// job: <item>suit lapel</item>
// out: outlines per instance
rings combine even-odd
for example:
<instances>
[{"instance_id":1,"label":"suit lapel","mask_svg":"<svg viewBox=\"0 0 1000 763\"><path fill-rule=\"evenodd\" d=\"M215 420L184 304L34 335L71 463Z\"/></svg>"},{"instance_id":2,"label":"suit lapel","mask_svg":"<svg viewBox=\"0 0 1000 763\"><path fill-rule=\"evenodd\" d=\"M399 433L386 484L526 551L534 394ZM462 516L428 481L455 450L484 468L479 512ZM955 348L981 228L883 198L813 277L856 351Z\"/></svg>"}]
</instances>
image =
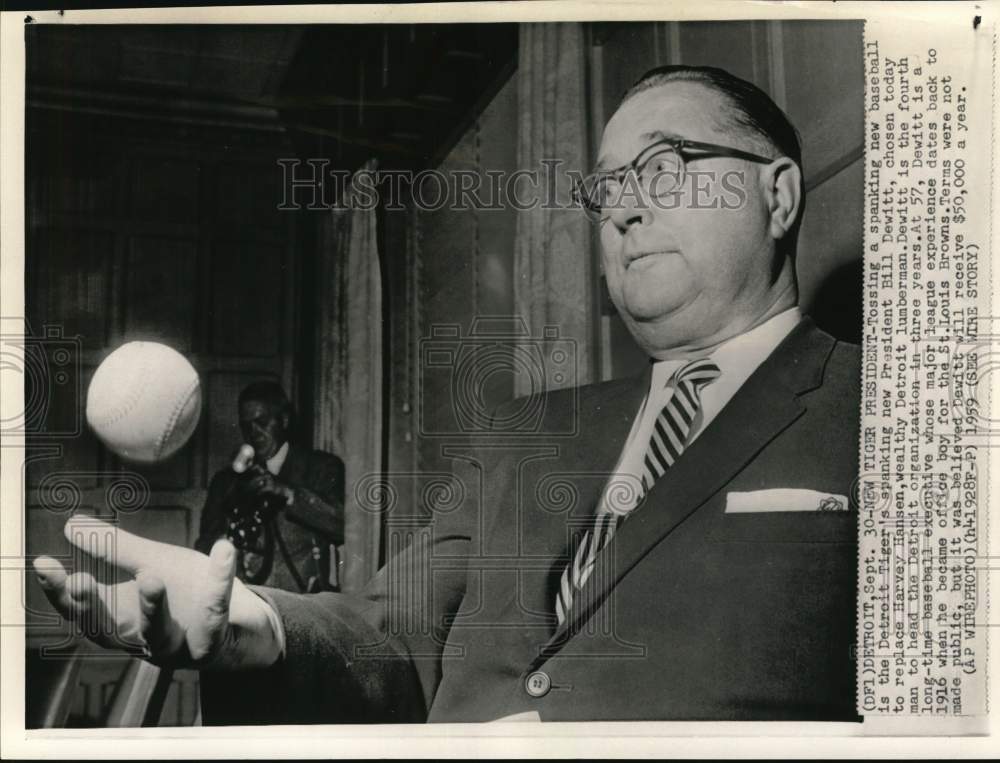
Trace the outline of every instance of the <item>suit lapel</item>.
<instances>
[{"instance_id":1,"label":"suit lapel","mask_svg":"<svg viewBox=\"0 0 1000 763\"><path fill-rule=\"evenodd\" d=\"M538 544L536 552L554 556L567 553L568 523L589 521L607 481L607 475L613 471L629 434L633 420L648 386L649 370L638 376L583 388L573 410L553 411L553 415L563 421L572 415L578 417L577 436L558 446L558 458L538 462L537 472L525 477L526 515L523 536ZM573 505L570 512L539 511L539 506L530 502L539 486L554 475L573 483Z\"/></svg>"},{"instance_id":2,"label":"suit lapel","mask_svg":"<svg viewBox=\"0 0 1000 763\"><path fill-rule=\"evenodd\" d=\"M567 456L561 467L568 473L582 474L589 478L580 484L576 502L579 515L592 515L606 485L607 477L615 468L630 432L636 414L648 389L651 367L647 367L642 374L591 388L581 397L576 414L580 418L578 443L568 447ZM565 523L565 516L559 520Z\"/></svg>"},{"instance_id":3,"label":"suit lapel","mask_svg":"<svg viewBox=\"0 0 1000 763\"><path fill-rule=\"evenodd\" d=\"M528 571L518 584L518 611L522 619L532 615L521 630L525 646L534 654L538 654L538 626L550 616L554 622L554 598L558 581L551 576L561 574L575 547L570 543L572 527L589 526L608 476L615 468L649 384L650 367L638 375L581 388L579 398L563 409L548 411L552 416L564 422L570 416L578 417L577 436L559 447L559 457L539 460L534 472L518 477L524 484L517 489L525 498L523 517L517 520L523 524L513 536L524 541L512 546L529 557L551 561L552 570ZM569 512L545 510L544 504L537 503L536 488L553 475L573 482L573 506Z\"/></svg>"},{"instance_id":4,"label":"suit lapel","mask_svg":"<svg viewBox=\"0 0 1000 763\"><path fill-rule=\"evenodd\" d=\"M832 338L817 329L809 318L803 320L747 381L704 431L655 485L640 508L621 525L612 541L598 557L593 572L573 604L570 617L541 650L540 659L546 658L560 649L597 609L620 578L688 516L730 480L761 450L806 410L798 395L821 384L823 366L834 344Z\"/></svg>"}]
</instances>

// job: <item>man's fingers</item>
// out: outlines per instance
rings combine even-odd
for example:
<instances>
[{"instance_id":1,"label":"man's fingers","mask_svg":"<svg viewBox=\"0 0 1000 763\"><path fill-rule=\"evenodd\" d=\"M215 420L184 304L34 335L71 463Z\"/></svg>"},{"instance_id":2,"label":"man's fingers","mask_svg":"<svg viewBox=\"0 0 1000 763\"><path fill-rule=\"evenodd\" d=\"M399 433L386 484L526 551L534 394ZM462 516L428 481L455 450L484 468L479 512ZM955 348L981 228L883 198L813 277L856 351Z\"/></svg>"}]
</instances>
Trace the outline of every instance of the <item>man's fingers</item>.
<instances>
[{"instance_id":1,"label":"man's fingers","mask_svg":"<svg viewBox=\"0 0 1000 763\"><path fill-rule=\"evenodd\" d=\"M35 558L32 563L33 568L43 588L49 588L62 587L65 583L67 574L61 562L49 556L41 556Z\"/></svg>"},{"instance_id":2,"label":"man's fingers","mask_svg":"<svg viewBox=\"0 0 1000 763\"><path fill-rule=\"evenodd\" d=\"M140 614L136 607L136 584L132 582L110 585L101 584L89 572L78 572L68 576L60 562L50 557L38 557L32 563L38 576L39 584L49 601L59 614L73 625L77 633L105 647L133 650L144 646L140 633Z\"/></svg>"},{"instance_id":3,"label":"man's fingers","mask_svg":"<svg viewBox=\"0 0 1000 763\"><path fill-rule=\"evenodd\" d=\"M143 564L156 557L157 549L161 544L129 533L94 517L86 515L75 515L66 522L64 529L65 538L73 545L93 557L107 561L132 574L136 574Z\"/></svg>"},{"instance_id":4,"label":"man's fingers","mask_svg":"<svg viewBox=\"0 0 1000 763\"><path fill-rule=\"evenodd\" d=\"M155 575L141 574L135 579L138 586L141 617L141 624L140 631L145 641L144 650L148 658L169 651L169 640L165 623L164 601L166 590L164 582Z\"/></svg>"},{"instance_id":5,"label":"man's fingers","mask_svg":"<svg viewBox=\"0 0 1000 763\"><path fill-rule=\"evenodd\" d=\"M67 592L79 611L84 612L88 611L101 601L97 582L91 573L79 572L71 575L67 578L65 586Z\"/></svg>"},{"instance_id":6,"label":"man's fingers","mask_svg":"<svg viewBox=\"0 0 1000 763\"><path fill-rule=\"evenodd\" d=\"M46 557L35 560L35 569L44 571L39 577L39 582L51 604L63 617L78 627L81 632L90 637L100 625L100 619L106 615L106 608L102 596L101 587L91 574L83 572L68 575L57 560Z\"/></svg>"},{"instance_id":7,"label":"man's fingers","mask_svg":"<svg viewBox=\"0 0 1000 763\"><path fill-rule=\"evenodd\" d=\"M162 580L154 575L140 574L136 580L139 590L141 611L144 617L153 618L161 606L165 593L165 586Z\"/></svg>"},{"instance_id":8,"label":"man's fingers","mask_svg":"<svg viewBox=\"0 0 1000 763\"><path fill-rule=\"evenodd\" d=\"M67 619L72 619L72 601L66 588L67 574L61 563L57 560L46 556L34 558L33 564L40 586L51 604L61 616Z\"/></svg>"},{"instance_id":9,"label":"man's fingers","mask_svg":"<svg viewBox=\"0 0 1000 763\"><path fill-rule=\"evenodd\" d=\"M69 576L58 562L48 557L35 560L34 567L39 572L39 582L48 600L60 615L74 626L77 633L99 641L100 616L104 611L96 580L88 573L75 573Z\"/></svg>"},{"instance_id":10,"label":"man's fingers","mask_svg":"<svg viewBox=\"0 0 1000 763\"><path fill-rule=\"evenodd\" d=\"M69 576L66 580L65 589L69 602L70 619L76 626L79 634L101 643L101 638L109 628L103 621L103 616L105 611L99 590L99 585L90 573L78 572Z\"/></svg>"}]
</instances>

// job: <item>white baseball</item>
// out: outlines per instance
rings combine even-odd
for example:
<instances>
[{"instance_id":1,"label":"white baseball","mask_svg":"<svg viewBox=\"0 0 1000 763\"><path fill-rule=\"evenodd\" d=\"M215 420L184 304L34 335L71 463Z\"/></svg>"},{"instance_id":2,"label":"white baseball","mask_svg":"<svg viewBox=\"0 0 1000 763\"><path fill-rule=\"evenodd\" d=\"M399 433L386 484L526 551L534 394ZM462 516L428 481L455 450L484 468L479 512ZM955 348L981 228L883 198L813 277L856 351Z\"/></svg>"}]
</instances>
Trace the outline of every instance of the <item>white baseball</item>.
<instances>
[{"instance_id":1,"label":"white baseball","mask_svg":"<svg viewBox=\"0 0 1000 763\"><path fill-rule=\"evenodd\" d=\"M188 360L175 350L161 343L135 341L124 344L109 355L98 367L88 389L86 411L87 421L100 440L111 450L126 460L151 464L166 459L185 444L198 424L201 410L201 392L198 374Z\"/></svg>"}]
</instances>

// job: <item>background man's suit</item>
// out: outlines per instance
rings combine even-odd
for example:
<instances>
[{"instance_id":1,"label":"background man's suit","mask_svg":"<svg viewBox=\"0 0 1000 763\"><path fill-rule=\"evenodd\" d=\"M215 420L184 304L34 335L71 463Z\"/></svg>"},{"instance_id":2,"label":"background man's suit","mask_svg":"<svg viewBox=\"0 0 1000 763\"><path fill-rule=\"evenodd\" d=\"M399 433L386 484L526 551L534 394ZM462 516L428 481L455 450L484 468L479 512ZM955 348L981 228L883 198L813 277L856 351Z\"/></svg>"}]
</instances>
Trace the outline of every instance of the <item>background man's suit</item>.
<instances>
[{"instance_id":1,"label":"background man's suit","mask_svg":"<svg viewBox=\"0 0 1000 763\"><path fill-rule=\"evenodd\" d=\"M203 680L225 686L231 698L245 685L269 699L265 708L203 707L207 723L486 721L533 710L544 720L854 719L855 683L852 649L855 633L856 511L726 514L727 493L796 487L850 497L857 477L860 373L857 347L838 342L804 319L757 370L654 488L605 550L564 627L556 628L553 605L558 578L573 552L571 532L584 527L615 464L648 385L648 375L549 394L545 399L543 432L516 446L480 447L470 459L480 463L481 502L473 489L461 509L434 517L433 542L418 542L381 572L360 599L325 593L309 599L270 589L257 589L278 611L286 634L286 656L269 670L231 676L203 673ZM544 431L565 432L575 422L575 437L545 437Z\"/></svg>"}]
</instances>

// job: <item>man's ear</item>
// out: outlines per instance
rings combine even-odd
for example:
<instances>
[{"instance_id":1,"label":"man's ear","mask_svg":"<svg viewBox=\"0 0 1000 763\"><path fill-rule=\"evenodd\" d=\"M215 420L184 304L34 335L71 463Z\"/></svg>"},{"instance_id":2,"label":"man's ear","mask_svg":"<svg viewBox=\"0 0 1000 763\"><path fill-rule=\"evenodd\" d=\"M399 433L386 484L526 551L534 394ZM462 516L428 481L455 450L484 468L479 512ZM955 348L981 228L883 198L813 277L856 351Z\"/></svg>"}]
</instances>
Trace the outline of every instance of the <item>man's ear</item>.
<instances>
[{"instance_id":1,"label":"man's ear","mask_svg":"<svg viewBox=\"0 0 1000 763\"><path fill-rule=\"evenodd\" d=\"M792 229L799 217L802 206L802 179L800 167L789 157L782 157L769 164L762 174L765 199L770 216L769 231L775 240L781 239Z\"/></svg>"}]
</instances>

